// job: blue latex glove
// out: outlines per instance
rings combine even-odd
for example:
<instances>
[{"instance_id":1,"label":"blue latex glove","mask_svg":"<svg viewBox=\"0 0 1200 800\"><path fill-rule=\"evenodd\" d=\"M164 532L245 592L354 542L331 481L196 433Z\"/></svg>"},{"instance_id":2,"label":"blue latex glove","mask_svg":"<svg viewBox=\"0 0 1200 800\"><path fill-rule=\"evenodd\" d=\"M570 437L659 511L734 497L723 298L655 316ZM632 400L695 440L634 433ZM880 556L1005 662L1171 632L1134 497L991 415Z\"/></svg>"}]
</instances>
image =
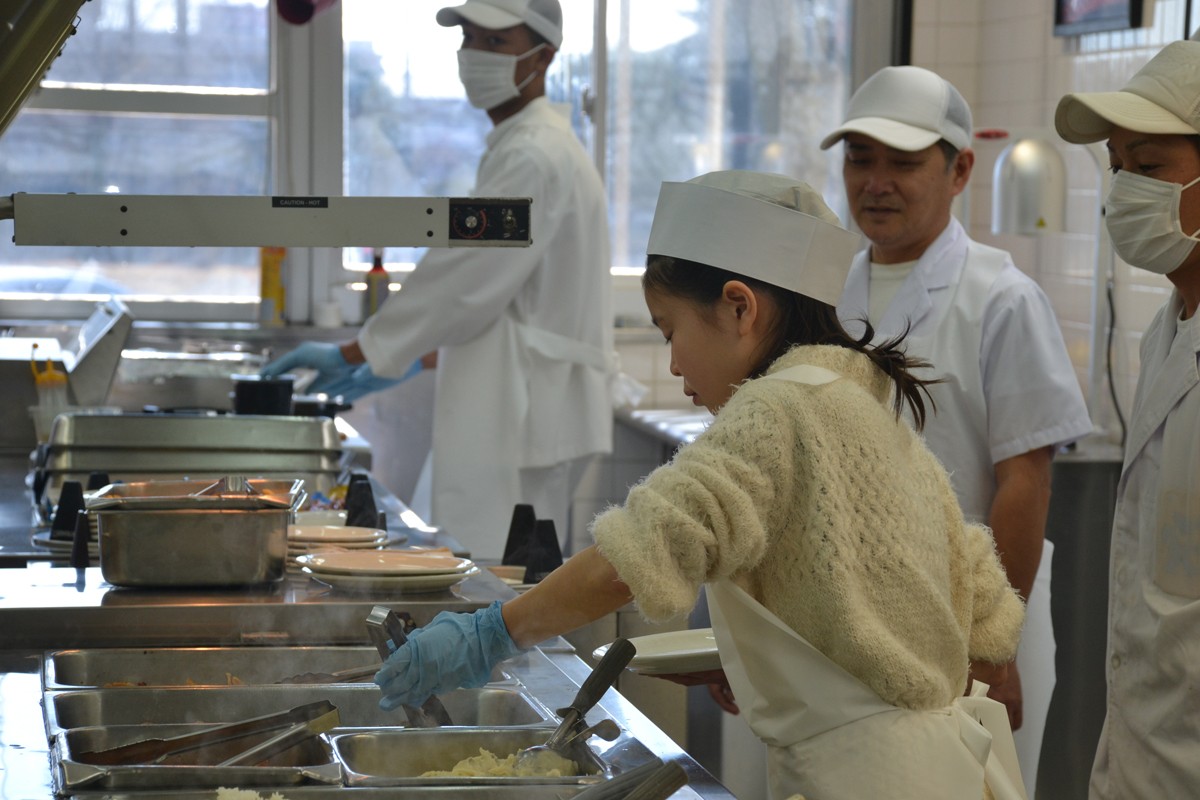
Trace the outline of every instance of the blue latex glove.
<instances>
[{"instance_id":1,"label":"blue latex glove","mask_svg":"<svg viewBox=\"0 0 1200 800\"><path fill-rule=\"evenodd\" d=\"M441 612L427 625L413 631L405 645L391 654L375 677L375 683L381 687L383 697L378 705L385 710L394 710L402 705L421 706L431 695L440 694L462 687L475 688L487 683L496 664L521 652L509 635L501 614L501 602L497 600L487 607L472 613Z\"/></svg>"},{"instance_id":2,"label":"blue latex glove","mask_svg":"<svg viewBox=\"0 0 1200 800\"><path fill-rule=\"evenodd\" d=\"M343 356L339 345L330 343L314 342L306 342L261 368L260 374L265 377L276 377L297 368L315 369L318 373L317 378L305 390L312 393L328 392L323 386L337 382L352 374L358 365L350 365Z\"/></svg>"},{"instance_id":3,"label":"blue latex glove","mask_svg":"<svg viewBox=\"0 0 1200 800\"><path fill-rule=\"evenodd\" d=\"M419 373L422 369L421 363L417 359L400 378L384 378L375 375L369 364L364 363L355 367L352 372L329 382L317 390L310 387L309 391L320 391L332 396L341 396L346 402L351 402L367 394L397 385Z\"/></svg>"}]
</instances>

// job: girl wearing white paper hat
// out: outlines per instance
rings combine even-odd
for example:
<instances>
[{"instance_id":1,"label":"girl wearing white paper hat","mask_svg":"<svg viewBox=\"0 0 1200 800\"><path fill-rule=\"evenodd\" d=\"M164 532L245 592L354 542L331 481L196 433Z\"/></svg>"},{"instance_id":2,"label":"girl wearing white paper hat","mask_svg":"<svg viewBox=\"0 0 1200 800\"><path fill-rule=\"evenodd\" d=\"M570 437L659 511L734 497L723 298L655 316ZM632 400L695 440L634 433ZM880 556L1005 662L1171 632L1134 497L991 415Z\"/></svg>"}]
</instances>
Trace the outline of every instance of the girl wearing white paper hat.
<instances>
[{"instance_id":1,"label":"girl wearing white paper hat","mask_svg":"<svg viewBox=\"0 0 1200 800\"><path fill-rule=\"evenodd\" d=\"M1091 779L1090 798L1196 797L1200 790L1200 369L1200 247L1200 42L1170 43L1119 91L1069 94L1059 102L1055 123L1061 137L1076 144L1106 140L1114 176L1106 205L1106 226L1116 252L1130 265L1165 275L1174 290L1141 339L1139 380L1126 442L1111 540L1106 715Z\"/></svg>"},{"instance_id":2,"label":"girl wearing white paper hat","mask_svg":"<svg viewBox=\"0 0 1200 800\"><path fill-rule=\"evenodd\" d=\"M953 799L986 797L985 781L997 797L1022 797L1019 775L1004 772L994 755L1012 756L1011 734L995 738L977 719L981 714L1007 732L1004 706L982 697L966 697L971 663L1001 665L1013 658L1023 617L1023 605L1005 578L986 528L965 523L943 468L898 413L903 404L924 420L923 384L896 341L873 347L844 333L834 307L858 243L809 186L782 176L734 171L663 185L650 237L644 292L652 317L670 344L672 371L683 378L685 394L717 415L711 427L631 490L625 505L600 514L591 525L596 542L520 597L471 614L443 614L411 636L376 676L386 707L420 703L431 694L486 682L495 664L534 644L584 625L635 600L646 619L662 621L688 614L705 586L724 673L751 728L768 744L771 797ZM703 673L680 681L706 682L715 676Z\"/></svg>"}]
</instances>

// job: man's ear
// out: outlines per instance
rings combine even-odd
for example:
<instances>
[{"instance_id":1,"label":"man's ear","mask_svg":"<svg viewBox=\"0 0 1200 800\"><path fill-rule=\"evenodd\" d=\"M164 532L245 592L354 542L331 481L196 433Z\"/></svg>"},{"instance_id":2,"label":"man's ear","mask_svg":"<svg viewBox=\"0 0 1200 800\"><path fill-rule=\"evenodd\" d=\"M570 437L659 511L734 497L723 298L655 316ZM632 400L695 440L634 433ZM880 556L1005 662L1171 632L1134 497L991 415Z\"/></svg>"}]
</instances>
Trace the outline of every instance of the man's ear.
<instances>
[{"instance_id":1,"label":"man's ear","mask_svg":"<svg viewBox=\"0 0 1200 800\"><path fill-rule=\"evenodd\" d=\"M759 307L757 295L749 285L739 280L732 280L725 283L722 290L721 302L736 322L738 333L748 333L752 327L759 313Z\"/></svg>"}]
</instances>

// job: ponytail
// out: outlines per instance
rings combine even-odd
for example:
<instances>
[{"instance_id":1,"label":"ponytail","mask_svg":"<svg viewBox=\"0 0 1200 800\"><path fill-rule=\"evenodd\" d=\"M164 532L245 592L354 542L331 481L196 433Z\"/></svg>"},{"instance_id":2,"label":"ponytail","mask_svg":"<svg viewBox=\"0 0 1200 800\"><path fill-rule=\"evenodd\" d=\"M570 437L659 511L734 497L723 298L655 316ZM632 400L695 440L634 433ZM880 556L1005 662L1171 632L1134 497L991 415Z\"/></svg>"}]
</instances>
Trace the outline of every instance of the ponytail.
<instances>
[{"instance_id":1,"label":"ponytail","mask_svg":"<svg viewBox=\"0 0 1200 800\"><path fill-rule=\"evenodd\" d=\"M761 376L773 362L793 347L801 345L831 345L844 347L867 355L894 383L894 411L898 420L905 404L910 408L916 430L923 429L926 418L926 398L935 412L936 407L927 387L940 381L919 379L912 371L930 366L928 362L907 356L900 347L909 330L892 339L875 346L870 344L875 332L872 326L864 319L865 330L862 338L854 339L842 326L833 306L801 294L721 268L661 255L649 255L642 281L643 289L659 291L694 302L702 308L711 307L720 296L724 286L729 280L739 280L772 297L780 312L771 341L766 344L756 366L748 378Z\"/></svg>"}]
</instances>

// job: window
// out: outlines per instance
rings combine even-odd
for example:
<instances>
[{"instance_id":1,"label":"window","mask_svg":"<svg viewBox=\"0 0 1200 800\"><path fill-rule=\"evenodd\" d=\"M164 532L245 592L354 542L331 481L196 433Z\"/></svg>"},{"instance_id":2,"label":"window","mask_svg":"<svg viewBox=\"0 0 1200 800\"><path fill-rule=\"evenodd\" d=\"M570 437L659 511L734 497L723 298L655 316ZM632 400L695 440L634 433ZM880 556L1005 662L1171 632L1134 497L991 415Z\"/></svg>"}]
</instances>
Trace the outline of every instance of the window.
<instances>
[{"instance_id":1,"label":"window","mask_svg":"<svg viewBox=\"0 0 1200 800\"><path fill-rule=\"evenodd\" d=\"M491 123L484 113L467 106L457 76L458 28L441 28L433 17L446 0L354 0L337 4L305 26L278 21L271 0L91 0L80 10L80 26L32 99L0 140L0 192L197 194L344 193L353 195L442 196L469 192ZM684 180L713 169L754 169L792 174L822 188L833 205L841 195L838 156L818 150L820 135L837 125L850 91L850 0L563 0L566 36L547 83L551 101L568 104L574 128L595 155L609 191L615 270L640 268L661 180ZM199 319L254 319L258 257L254 248L19 248L0 235L0 292L118 292L195 300L164 313ZM292 276L302 309L337 294L369 264L369 250L315 253ZM420 257L420 249L390 248L388 268L401 271ZM593 29L597 7L607 10L603 30ZM343 122L340 134L318 128Z\"/></svg>"},{"instance_id":2,"label":"window","mask_svg":"<svg viewBox=\"0 0 1200 800\"><path fill-rule=\"evenodd\" d=\"M29 101L0 140L0 191L40 193L105 193L203 195L262 195L270 192L272 124L269 109L270 61L268 0L94 0L80 8L78 30L48 71L40 91ZM0 238L0 292L139 294L172 298L255 297L258 291L258 252L249 248L16 247L6 235Z\"/></svg>"}]
</instances>

